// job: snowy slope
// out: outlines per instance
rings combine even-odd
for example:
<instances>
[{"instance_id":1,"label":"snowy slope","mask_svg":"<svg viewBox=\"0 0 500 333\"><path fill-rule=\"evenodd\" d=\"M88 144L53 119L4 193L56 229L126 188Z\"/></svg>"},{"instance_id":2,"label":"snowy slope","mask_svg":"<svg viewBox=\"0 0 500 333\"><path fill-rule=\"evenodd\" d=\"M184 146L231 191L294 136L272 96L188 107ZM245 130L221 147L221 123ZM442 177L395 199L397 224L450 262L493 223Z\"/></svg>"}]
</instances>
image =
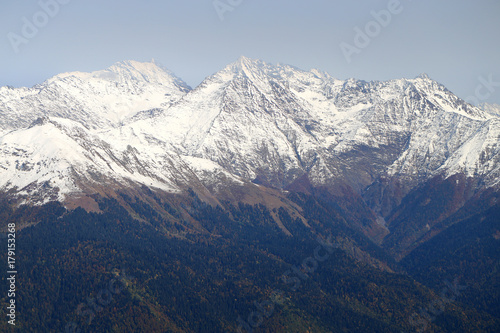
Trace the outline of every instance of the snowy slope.
<instances>
[{"instance_id":1,"label":"snowy slope","mask_svg":"<svg viewBox=\"0 0 500 333\"><path fill-rule=\"evenodd\" d=\"M40 118L27 129L15 130L0 138L0 188L6 190L14 188L20 196L32 203L42 203L51 200L64 200L67 195L73 193L91 193L99 187L105 187L117 189L142 184L169 192L177 192L185 188L204 186L208 173L215 175L227 174L225 180L241 184L242 181L230 175L221 168L215 166L209 161L196 161L189 157L182 157L174 153L169 153L167 148L160 144L143 147L140 142L136 142L134 147L124 142L116 142L109 143L101 139L84 126L74 121L60 118ZM197 173L201 174L199 179Z\"/></svg>"},{"instance_id":2,"label":"snowy slope","mask_svg":"<svg viewBox=\"0 0 500 333\"><path fill-rule=\"evenodd\" d=\"M0 87L0 130L4 132L8 130L26 127L39 117L50 116L59 117L74 120L93 128L100 128L117 125L122 121L140 111L161 107L166 107L178 100L191 89L184 82L165 69L153 63L142 63L134 61L124 61L116 64L105 70L90 73L74 72L59 74L32 88L20 88Z\"/></svg>"}]
</instances>

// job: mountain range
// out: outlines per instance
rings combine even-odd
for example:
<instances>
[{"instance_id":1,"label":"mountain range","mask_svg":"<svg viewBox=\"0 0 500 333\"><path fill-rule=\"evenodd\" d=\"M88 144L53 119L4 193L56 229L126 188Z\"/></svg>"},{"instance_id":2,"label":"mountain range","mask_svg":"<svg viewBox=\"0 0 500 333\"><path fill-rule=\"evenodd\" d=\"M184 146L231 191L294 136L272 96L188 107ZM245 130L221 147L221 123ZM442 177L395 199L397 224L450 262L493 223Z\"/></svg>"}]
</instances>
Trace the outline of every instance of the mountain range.
<instances>
[{"instance_id":1,"label":"mountain range","mask_svg":"<svg viewBox=\"0 0 500 333\"><path fill-rule=\"evenodd\" d=\"M473 192L500 188L500 118L491 107L483 110L466 103L444 87L424 74L414 79L368 82L351 79L342 81L318 70L304 71L288 65L271 65L261 61L243 57L206 79L194 89L157 64L128 61L118 63L105 70L89 73L76 72L60 74L33 88L0 88L0 150L0 187L5 191L12 190L27 203L43 203L55 199L62 201L92 194L102 187L117 188L142 185L174 193L194 186L216 195L219 188L235 186L265 186L282 191L322 187L327 187L339 195L347 191L359 199L373 215L380 226L385 228L386 218L411 191L437 177L445 179L459 175L467 182L473 182Z\"/></svg>"},{"instance_id":2,"label":"mountain range","mask_svg":"<svg viewBox=\"0 0 500 333\"><path fill-rule=\"evenodd\" d=\"M130 214L142 220L132 197L141 198L162 216L198 220L186 203L177 200L179 216L154 201L157 196L168 198L194 195L199 205L227 208L228 203L260 205L270 208L272 221L284 235L301 237L302 228L313 229L305 204L308 198L316 198L332 209L328 214L342 220L347 228L362 236L337 237L344 250L366 263L393 272L396 264L368 246L380 248L396 261L407 260L437 237L499 205L500 173L500 107L495 105L472 106L425 74L412 79L398 79L387 81L339 80L320 70L305 71L289 65L273 64L242 57L192 88L165 68L153 62L123 61L103 70L90 73L76 72L60 74L30 88L0 87L0 190L12 207L41 207L57 201L69 211L82 207L88 212L102 212L102 199L116 199ZM193 222L192 229L219 236L217 227L205 227ZM34 223L27 220L19 225L22 229Z\"/></svg>"}]
</instances>

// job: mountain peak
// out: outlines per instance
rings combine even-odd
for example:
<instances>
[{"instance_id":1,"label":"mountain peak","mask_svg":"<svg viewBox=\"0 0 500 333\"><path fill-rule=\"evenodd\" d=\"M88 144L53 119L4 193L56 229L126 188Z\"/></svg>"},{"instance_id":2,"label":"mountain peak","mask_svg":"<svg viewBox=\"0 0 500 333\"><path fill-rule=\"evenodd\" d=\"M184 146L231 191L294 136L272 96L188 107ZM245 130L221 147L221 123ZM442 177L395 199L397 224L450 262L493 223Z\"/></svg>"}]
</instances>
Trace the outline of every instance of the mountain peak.
<instances>
[{"instance_id":1,"label":"mountain peak","mask_svg":"<svg viewBox=\"0 0 500 333\"><path fill-rule=\"evenodd\" d=\"M416 79L431 80L431 79L428 75L427 73L422 73L415 78Z\"/></svg>"},{"instance_id":2,"label":"mountain peak","mask_svg":"<svg viewBox=\"0 0 500 333\"><path fill-rule=\"evenodd\" d=\"M0 91L0 132L16 128L27 127L31 125L44 124L42 120L33 124L36 119L43 116L67 118L74 120L93 128L101 128L109 126L117 126L124 120L142 111L158 108L165 108L180 100L191 88L183 81L154 61L144 62L129 60L116 63L106 69L92 72L70 72L59 74L32 88L22 88L11 90L4 88ZM26 110L31 111L28 117Z\"/></svg>"},{"instance_id":3,"label":"mountain peak","mask_svg":"<svg viewBox=\"0 0 500 333\"><path fill-rule=\"evenodd\" d=\"M264 80L268 75L276 70L276 66L268 64L261 60L256 59L252 59L244 56L240 56L235 62L228 64L223 70L213 75L225 77L230 80L233 78L240 77L240 76L259 81Z\"/></svg>"},{"instance_id":4,"label":"mountain peak","mask_svg":"<svg viewBox=\"0 0 500 333\"><path fill-rule=\"evenodd\" d=\"M163 66L157 63L153 60L150 62L141 62L133 60L129 60L118 62L111 66L107 69L103 71L93 72L98 75L102 73L111 72L115 73L121 76L142 78L146 80L151 79L166 79L170 78L176 81L182 81L169 70Z\"/></svg>"},{"instance_id":5,"label":"mountain peak","mask_svg":"<svg viewBox=\"0 0 500 333\"><path fill-rule=\"evenodd\" d=\"M115 70L118 68L134 70L145 73L153 71L162 71L171 74L169 70L162 66L158 64L152 58L152 62L141 62L133 60L127 60L118 62L109 67L108 70Z\"/></svg>"},{"instance_id":6,"label":"mountain peak","mask_svg":"<svg viewBox=\"0 0 500 333\"><path fill-rule=\"evenodd\" d=\"M238 58L237 62L241 63L245 62L249 62L254 61L254 60L250 58L243 55L242 55Z\"/></svg>"},{"instance_id":7,"label":"mountain peak","mask_svg":"<svg viewBox=\"0 0 500 333\"><path fill-rule=\"evenodd\" d=\"M261 60L257 59L252 59L244 56L240 56L237 60L237 61L231 64L230 66L239 71L254 71L257 69L267 65L266 63Z\"/></svg>"},{"instance_id":8,"label":"mountain peak","mask_svg":"<svg viewBox=\"0 0 500 333\"><path fill-rule=\"evenodd\" d=\"M132 81L158 84L163 85L168 85L173 84L185 92L192 89L181 79L172 72L163 66L158 64L154 59L150 62L141 62L133 60L128 60L117 62L106 69L90 72L68 72L59 74L47 80L46 83L50 84L57 81L70 78L74 78L86 81L94 79L101 80L124 83Z\"/></svg>"}]
</instances>

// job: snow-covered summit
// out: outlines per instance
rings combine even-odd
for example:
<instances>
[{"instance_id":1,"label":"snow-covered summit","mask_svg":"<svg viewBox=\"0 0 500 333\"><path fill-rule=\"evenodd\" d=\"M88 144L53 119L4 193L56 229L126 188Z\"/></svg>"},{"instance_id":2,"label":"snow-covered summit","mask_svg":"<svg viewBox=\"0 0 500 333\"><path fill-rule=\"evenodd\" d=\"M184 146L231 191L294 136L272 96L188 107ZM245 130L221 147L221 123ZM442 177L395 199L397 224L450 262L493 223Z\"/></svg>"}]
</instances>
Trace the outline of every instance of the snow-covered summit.
<instances>
[{"instance_id":1,"label":"snow-covered summit","mask_svg":"<svg viewBox=\"0 0 500 333\"><path fill-rule=\"evenodd\" d=\"M70 72L57 75L32 88L24 88L12 89L5 87L0 88L0 129L7 130L25 127L40 116L53 116L71 119L95 128L101 128L111 126L116 126L125 119L132 116L138 112L154 108L167 107L181 98L191 90L189 86L170 72L154 63L142 63L134 61L126 61L115 64L108 69L89 73L79 72Z\"/></svg>"},{"instance_id":2,"label":"snow-covered summit","mask_svg":"<svg viewBox=\"0 0 500 333\"><path fill-rule=\"evenodd\" d=\"M104 80L121 84L128 85L132 82L138 83L136 86L151 84L166 85L176 85L180 88L184 88L186 92L191 89L187 84L170 71L162 66L157 64L153 60L152 62L122 61L114 64L107 69L91 72L70 72L57 75L47 80L46 85L70 77L77 78L83 80L88 80L95 79Z\"/></svg>"},{"instance_id":3,"label":"snow-covered summit","mask_svg":"<svg viewBox=\"0 0 500 333\"><path fill-rule=\"evenodd\" d=\"M415 79L430 80L431 80L431 79L427 73L422 73L415 78Z\"/></svg>"}]
</instances>

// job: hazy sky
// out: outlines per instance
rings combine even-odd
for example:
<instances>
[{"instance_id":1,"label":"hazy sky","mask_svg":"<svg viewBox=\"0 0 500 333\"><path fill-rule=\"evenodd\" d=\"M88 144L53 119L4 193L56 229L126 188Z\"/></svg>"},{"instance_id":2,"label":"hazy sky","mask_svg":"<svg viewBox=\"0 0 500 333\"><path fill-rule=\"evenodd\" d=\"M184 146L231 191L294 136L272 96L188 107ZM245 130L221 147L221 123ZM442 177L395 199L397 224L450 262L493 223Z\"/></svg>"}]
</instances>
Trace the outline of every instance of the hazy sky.
<instances>
[{"instance_id":1,"label":"hazy sky","mask_svg":"<svg viewBox=\"0 0 500 333\"><path fill-rule=\"evenodd\" d=\"M306 0L98 0L1 0L0 5L0 85L31 86L61 72L74 71L92 71L106 68L118 61L125 60L149 61L153 58L174 72L192 86L196 86L207 76L219 70L242 55L273 63L282 62L304 69L319 68L340 79L352 77L367 80L382 80L405 77L412 78L424 72L447 87L462 98L473 97L480 102L500 103L500 0Z\"/></svg>"}]
</instances>

